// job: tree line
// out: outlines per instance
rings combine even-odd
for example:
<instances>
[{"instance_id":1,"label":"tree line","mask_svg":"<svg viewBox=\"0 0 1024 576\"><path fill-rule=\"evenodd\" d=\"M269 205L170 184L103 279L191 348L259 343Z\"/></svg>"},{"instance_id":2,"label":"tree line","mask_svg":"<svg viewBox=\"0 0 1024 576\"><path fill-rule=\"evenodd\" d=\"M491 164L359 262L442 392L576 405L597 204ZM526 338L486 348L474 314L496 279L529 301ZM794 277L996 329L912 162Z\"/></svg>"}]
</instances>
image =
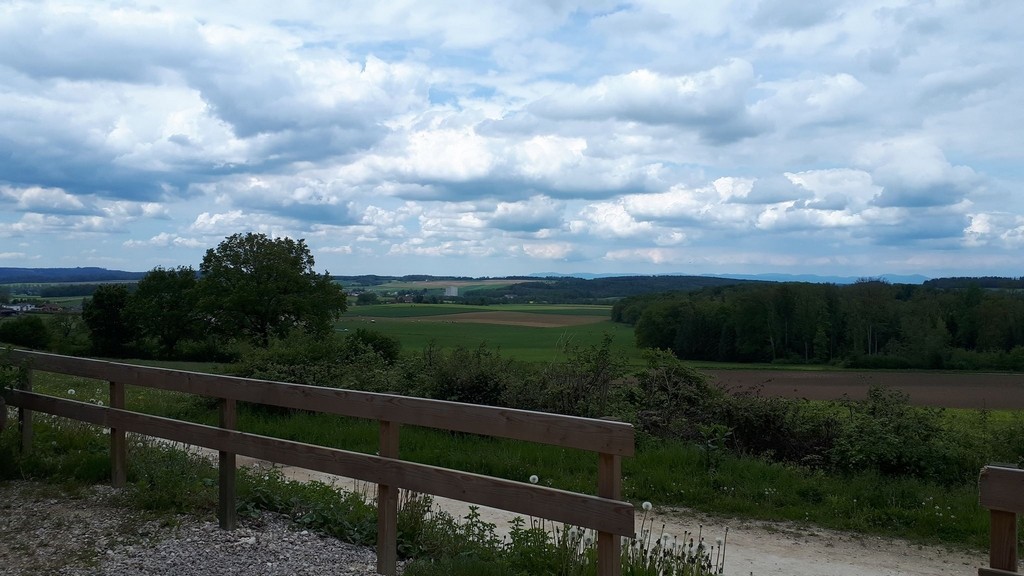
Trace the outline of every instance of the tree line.
<instances>
[{"instance_id":1,"label":"tree line","mask_svg":"<svg viewBox=\"0 0 1024 576\"><path fill-rule=\"evenodd\" d=\"M890 368L1004 369L1024 370L1024 293L1012 290L987 290L974 283L965 288L948 289L865 280L849 285L796 283L764 283L705 289L688 293L664 293L626 298L613 305L612 320L633 325L638 346L669 350L683 359L742 362L829 363L855 367Z\"/></svg>"},{"instance_id":2,"label":"tree line","mask_svg":"<svg viewBox=\"0 0 1024 576\"><path fill-rule=\"evenodd\" d=\"M147 357L207 360L222 357L238 345L266 346L272 338L284 337L296 330L319 338L333 332L335 319L346 309L346 295L328 273L317 274L313 257L304 241L249 233L232 235L206 252L198 271L186 266L171 269L158 267L145 274L136 285L106 284L97 287L90 298L83 302L81 320L87 330L87 341L72 342L73 326L61 339L59 334L48 333L51 342L64 343L62 351L80 352L112 357ZM57 328L54 320L48 330Z\"/></svg>"}]
</instances>

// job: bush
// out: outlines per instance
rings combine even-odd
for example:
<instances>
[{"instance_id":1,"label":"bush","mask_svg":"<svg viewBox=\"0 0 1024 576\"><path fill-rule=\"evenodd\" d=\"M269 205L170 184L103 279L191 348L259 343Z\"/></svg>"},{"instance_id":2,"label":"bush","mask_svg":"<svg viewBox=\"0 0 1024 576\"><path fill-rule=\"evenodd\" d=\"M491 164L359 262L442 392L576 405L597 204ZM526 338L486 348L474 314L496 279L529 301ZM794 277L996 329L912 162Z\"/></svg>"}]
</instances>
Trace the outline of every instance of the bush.
<instances>
[{"instance_id":1,"label":"bush","mask_svg":"<svg viewBox=\"0 0 1024 576\"><path fill-rule=\"evenodd\" d=\"M0 324L0 341L19 346L36 349L47 349L51 340L51 333L41 317L34 315L25 315L5 321Z\"/></svg>"},{"instance_id":2,"label":"bush","mask_svg":"<svg viewBox=\"0 0 1024 576\"><path fill-rule=\"evenodd\" d=\"M373 351L383 360L388 364L392 364L398 360L401 352L401 343L397 338L389 336L379 332L360 328L346 338L346 347L354 350L361 346Z\"/></svg>"},{"instance_id":3,"label":"bush","mask_svg":"<svg viewBox=\"0 0 1024 576\"><path fill-rule=\"evenodd\" d=\"M508 383L518 378L519 367L512 359L503 357L499 351L488 348L485 342L474 349L460 347L449 350L441 350L432 345L427 347L416 363L421 376L411 393L415 395L435 399L494 406L501 405Z\"/></svg>"},{"instance_id":4,"label":"bush","mask_svg":"<svg viewBox=\"0 0 1024 576\"><path fill-rule=\"evenodd\" d=\"M909 405L909 396L901 391L874 386L869 389L866 400L848 403L849 418L843 422L831 453L832 462L835 468L849 472L872 470L894 476L907 475L932 479L942 482L957 482L976 474L983 462L979 460L961 464L957 456L958 448L965 439L951 436L941 422L939 409L916 408Z\"/></svg>"}]
</instances>

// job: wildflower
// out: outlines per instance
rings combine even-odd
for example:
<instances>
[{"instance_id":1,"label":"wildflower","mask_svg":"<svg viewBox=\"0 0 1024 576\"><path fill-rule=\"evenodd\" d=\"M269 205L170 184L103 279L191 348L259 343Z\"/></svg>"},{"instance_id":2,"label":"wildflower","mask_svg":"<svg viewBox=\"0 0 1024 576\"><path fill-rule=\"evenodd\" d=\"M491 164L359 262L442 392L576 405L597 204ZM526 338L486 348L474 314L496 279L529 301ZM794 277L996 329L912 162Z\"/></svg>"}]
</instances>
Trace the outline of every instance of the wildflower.
<instances>
[{"instance_id":1,"label":"wildflower","mask_svg":"<svg viewBox=\"0 0 1024 576\"><path fill-rule=\"evenodd\" d=\"M73 389L68 389L67 394L71 396L74 396L76 393L77 392Z\"/></svg>"},{"instance_id":2,"label":"wildflower","mask_svg":"<svg viewBox=\"0 0 1024 576\"><path fill-rule=\"evenodd\" d=\"M529 482L532 484L537 484L540 478L536 475L531 475L529 478Z\"/></svg>"},{"instance_id":3,"label":"wildflower","mask_svg":"<svg viewBox=\"0 0 1024 576\"><path fill-rule=\"evenodd\" d=\"M644 511L650 511L652 508L652 503L649 501L645 501L642 503L642 507Z\"/></svg>"}]
</instances>

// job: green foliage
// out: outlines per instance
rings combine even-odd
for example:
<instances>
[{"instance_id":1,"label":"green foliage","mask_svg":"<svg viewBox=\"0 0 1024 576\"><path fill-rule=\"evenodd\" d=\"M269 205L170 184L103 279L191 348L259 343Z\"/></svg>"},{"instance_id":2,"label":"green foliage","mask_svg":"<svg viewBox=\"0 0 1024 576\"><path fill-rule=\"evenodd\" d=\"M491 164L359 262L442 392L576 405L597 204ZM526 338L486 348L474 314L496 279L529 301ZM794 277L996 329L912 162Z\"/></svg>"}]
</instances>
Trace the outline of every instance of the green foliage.
<instances>
[{"instance_id":1,"label":"green foliage","mask_svg":"<svg viewBox=\"0 0 1024 576\"><path fill-rule=\"evenodd\" d=\"M625 375L626 365L622 358L612 350L612 336L606 333L599 345L585 346L570 344L563 348L566 361L550 363L540 368L540 387L544 399L541 409L558 413L587 417L605 417L621 415L622 409L614 383ZM538 382L532 382L531 386L536 386Z\"/></svg>"},{"instance_id":2,"label":"green foliage","mask_svg":"<svg viewBox=\"0 0 1024 576\"><path fill-rule=\"evenodd\" d=\"M647 353L647 368L637 373L635 379L636 385L630 392L636 412L635 423L642 432L664 438L679 438L695 440L700 426L709 423L725 399L721 391L711 386L703 375L680 361L667 351L655 350Z\"/></svg>"},{"instance_id":3,"label":"green foliage","mask_svg":"<svg viewBox=\"0 0 1024 576\"><path fill-rule=\"evenodd\" d=\"M381 333L381 332L360 328L346 337L346 343L350 349L354 350L363 347L370 350L378 355L386 364L392 364L398 360L401 353L401 343L398 338Z\"/></svg>"},{"instance_id":4,"label":"green foliage","mask_svg":"<svg viewBox=\"0 0 1024 576\"><path fill-rule=\"evenodd\" d=\"M509 383L517 378L519 364L482 343L475 348L458 347L446 350L428 346L416 360L420 377L411 390L415 395L437 399L476 404L500 405Z\"/></svg>"},{"instance_id":5,"label":"green foliage","mask_svg":"<svg viewBox=\"0 0 1024 576\"><path fill-rule=\"evenodd\" d=\"M356 302L357 306L362 306L373 305L378 304L379 300L380 300L378 294L370 291L360 293L357 297Z\"/></svg>"},{"instance_id":6,"label":"green foliage","mask_svg":"<svg viewBox=\"0 0 1024 576\"><path fill-rule=\"evenodd\" d=\"M0 342L11 344L24 347L44 350L48 348L51 340L50 330L39 315L26 315L0 322Z\"/></svg>"},{"instance_id":7,"label":"green foliage","mask_svg":"<svg viewBox=\"0 0 1024 576\"><path fill-rule=\"evenodd\" d=\"M82 355L88 352L90 344L88 331L80 314L68 313L59 313L49 316L47 323L51 336L50 350L59 354L74 355Z\"/></svg>"},{"instance_id":8,"label":"green foliage","mask_svg":"<svg viewBox=\"0 0 1024 576\"><path fill-rule=\"evenodd\" d=\"M612 313L614 321L632 324L638 346L672 350L678 357L690 360L746 362L841 362L850 367L892 369L912 368L997 369L1024 370L1022 359L1011 351L1024 345L1024 292L1013 290L981 290L977 285L943 290L930 286L892 285L882 281L868 279L846 286L798 283L764 283L710 288L690 293L677 292L626 298L616 304Z\"/></svg>"},{"instance_id":9,"label":"green foliage","mask_svg":"<svg viewBox=\"0 0 1024 576\"><path fill-rule=\"evenodd\" d=\"M90 299L83 301L82 318L89 330L93 353L102 356L122 356L128 351L130 343L134 341L136 332L126 313L130 295L128 288L121 284L108 284L99 286Z\"/></svg>"},{"instance_id":10,"label":"green foliage","mask_svg":"<svg viewBox=\"0 0 1024 576\"><path fill-rule=\"evenodd\" d=\"M875 470L884 474L931 478L941 482L956 482L975 476L985 461L975 457L966 462L958 462L956 448L964 438L949 438L940 417L941 410L910 407L908 395L900 391L873 386L864 401L849 403L849 418L844 422L831 453L832 463L839 469L848 471L861 470Z\"/></svg>"},{"instance_id":11,"label":"green foliage","mask_svg":"<svg viewBox=\"0 0 1024 576\"><path fill-rule=\"evenodd\" d=\"M135 327L140 338L149 340L156 349L158 356L166 358L175 357L180 342L197 340L201 338L203 328L202 317L197 308L196 272L190 267L168 269L157 267L147 273L139 282L126 307L125 315Z\"/></svg>"},{"instance_id":12,"label":"green foliage","mask_svg":"<svg viewBox=\"0 0 1024 576\"><path fill-rule=\"evenodd\" d=\"M211 319L211 327L217 333L228 338L242 337L257 345L265 346L273 336L283 337L295 327L315 335L327 335L333 328L333 322L346 308L345 294L327 273L315 273L313 257L304 241L287 238L271 238L263 234L248 233L229 236L215 248L207 251L200 266L199 309Z\"/></svg>"}]
</instances>

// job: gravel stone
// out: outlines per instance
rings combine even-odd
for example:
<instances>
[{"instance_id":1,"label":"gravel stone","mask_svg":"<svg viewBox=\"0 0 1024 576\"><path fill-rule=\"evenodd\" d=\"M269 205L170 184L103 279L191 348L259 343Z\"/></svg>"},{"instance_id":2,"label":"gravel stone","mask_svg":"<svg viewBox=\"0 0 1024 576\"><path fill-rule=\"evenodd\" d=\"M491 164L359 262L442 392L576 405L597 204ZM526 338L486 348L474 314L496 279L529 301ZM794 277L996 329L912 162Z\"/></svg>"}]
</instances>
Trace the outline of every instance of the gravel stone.
<instances>
[{"instance_id":1,"label":"gravel stone","mask_svg":"<svg viewBox=\"0 0 1024 576\"><path fill-rule=\"evenodd\" d=\"M297 527L282 515L266 513L257 518L240 518L240 527L233 531L221 531L215 519L182 515L157 517L116 506L112 501L116 491L104 486L67 490L51 485L16 481L0 483L0 574L14 576L53 574L60 576L161 576L238 575L255 576L328 575L371 576L376 574L376 556L373 549L349 544Z\"/></svg>"}]
</instances>

